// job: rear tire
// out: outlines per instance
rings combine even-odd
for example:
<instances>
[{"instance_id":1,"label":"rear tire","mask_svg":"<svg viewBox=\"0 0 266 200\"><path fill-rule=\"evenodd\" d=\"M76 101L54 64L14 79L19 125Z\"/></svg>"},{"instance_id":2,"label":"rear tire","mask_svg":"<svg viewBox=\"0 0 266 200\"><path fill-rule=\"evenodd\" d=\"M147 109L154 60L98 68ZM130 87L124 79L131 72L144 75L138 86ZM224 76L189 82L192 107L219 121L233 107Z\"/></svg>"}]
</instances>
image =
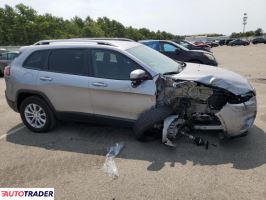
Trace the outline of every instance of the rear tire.
<instances>
[{"instance_id":1,"label":"rear tire","mask_svg":"<svg viewBox=\"0 0 266 200\"><path fill-rule=\"evenodd\" d=\"M134 125L134 127L133 128L136 139L143 142L146 142L150 140L149 136L151 136L148 132L156 123L163 122L163 120L172 114L173 112L172 108L168 107L159 107L157 108L153 108L141 114L140 116Z\"/></svg>"},{"instance_id":2,"label":"rear tire","mask_svg":"<svg viewBox=\"0 0 266 200\"><path fill-rule=\"evenodd\" d=\"M53 112L47 103L42 99L36 96L31 96L23 100L23 101L20 106L20 115L23 122L30 130L34 132L43 133L53 129L55 127L56 123L56 119Z\"/></svg>"}]
</instances>

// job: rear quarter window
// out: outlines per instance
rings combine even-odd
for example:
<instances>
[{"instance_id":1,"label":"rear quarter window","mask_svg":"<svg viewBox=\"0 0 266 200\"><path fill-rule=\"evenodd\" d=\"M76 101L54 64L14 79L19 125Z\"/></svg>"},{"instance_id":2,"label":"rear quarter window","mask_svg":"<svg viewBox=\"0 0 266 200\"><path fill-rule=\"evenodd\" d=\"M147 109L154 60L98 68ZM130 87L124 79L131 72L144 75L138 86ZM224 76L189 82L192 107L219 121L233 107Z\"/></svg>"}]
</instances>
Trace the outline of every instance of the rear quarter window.
<instances>
[{"instance_id":1,"label":"rear quarter window","mask_svg":"<svg viewBox=\"0 0 266 200\"><path fill-rule=\"evenodd\" d=\"M45 50L41 50L43 51L36 51L29 55L28 57L23 64L23 67L35 69L43 69L46 63L47 58L49 53L49 51Z\"/></svg>"}]
</instances>

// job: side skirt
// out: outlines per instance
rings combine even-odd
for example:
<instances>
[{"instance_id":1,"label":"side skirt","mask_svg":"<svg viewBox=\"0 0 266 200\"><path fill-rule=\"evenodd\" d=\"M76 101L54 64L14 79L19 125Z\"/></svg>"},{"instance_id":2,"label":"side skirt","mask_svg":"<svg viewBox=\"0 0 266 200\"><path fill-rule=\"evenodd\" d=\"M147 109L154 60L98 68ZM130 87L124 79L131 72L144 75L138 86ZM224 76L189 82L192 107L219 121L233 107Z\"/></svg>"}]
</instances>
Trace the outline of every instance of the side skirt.
<instances>
[{"instance_id":1,"label":"side skirt","mask_svg":"<svg viewBox=\"0 0 266 200\"><path fill-rule=\"evenodd\" d=\"M56 112L55 114L57 119L59 120L68 121L72 121L88 123L102 124L109 125L127 127L131 127L134 125L135 121L135 120L126 119L108 116L99 115L83 113L75 112Z\"/></svg>"}]
</instances>

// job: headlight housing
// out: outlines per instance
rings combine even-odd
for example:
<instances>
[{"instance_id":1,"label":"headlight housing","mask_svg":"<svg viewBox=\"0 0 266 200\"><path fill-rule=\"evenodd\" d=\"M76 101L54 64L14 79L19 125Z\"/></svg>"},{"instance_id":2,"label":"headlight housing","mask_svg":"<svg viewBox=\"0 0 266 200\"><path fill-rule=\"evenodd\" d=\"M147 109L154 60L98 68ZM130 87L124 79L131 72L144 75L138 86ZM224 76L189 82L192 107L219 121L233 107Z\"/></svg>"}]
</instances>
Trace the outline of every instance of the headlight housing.
<instances>
[{"instance_id":1,"label":"headlight housing","mask_svg":"<svg viewBox=\"0 0 266 200\"><path fill-rule=\"evenodd\" d=\"M210 60L215 60L214 56L210 54L204 53L204 56L208 58Z\"/></svg>"}]
</instances>

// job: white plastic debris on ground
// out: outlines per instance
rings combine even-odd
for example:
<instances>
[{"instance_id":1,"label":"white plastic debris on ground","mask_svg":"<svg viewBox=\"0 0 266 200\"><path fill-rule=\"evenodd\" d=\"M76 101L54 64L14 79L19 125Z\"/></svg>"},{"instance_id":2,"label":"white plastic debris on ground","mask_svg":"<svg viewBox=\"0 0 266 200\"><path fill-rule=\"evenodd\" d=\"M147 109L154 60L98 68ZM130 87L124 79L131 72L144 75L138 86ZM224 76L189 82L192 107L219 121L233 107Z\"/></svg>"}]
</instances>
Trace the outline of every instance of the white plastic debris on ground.
<instances>
[{"instance_id":1,"label":"white plastic debris on ground","mask_svg":"<svg viewBox=\"0 0 266 200\"><path fill-rule=\"evenodd\" d=\"M114 160L115 156L117 156L120 152L124 146L124 143L120 142L118 143L117 143L108 150L108 153L107 153L105 162L103 166L103 171L113 178L118 178L119 175L117 167Z\"/></svg>"}]
</instances>

